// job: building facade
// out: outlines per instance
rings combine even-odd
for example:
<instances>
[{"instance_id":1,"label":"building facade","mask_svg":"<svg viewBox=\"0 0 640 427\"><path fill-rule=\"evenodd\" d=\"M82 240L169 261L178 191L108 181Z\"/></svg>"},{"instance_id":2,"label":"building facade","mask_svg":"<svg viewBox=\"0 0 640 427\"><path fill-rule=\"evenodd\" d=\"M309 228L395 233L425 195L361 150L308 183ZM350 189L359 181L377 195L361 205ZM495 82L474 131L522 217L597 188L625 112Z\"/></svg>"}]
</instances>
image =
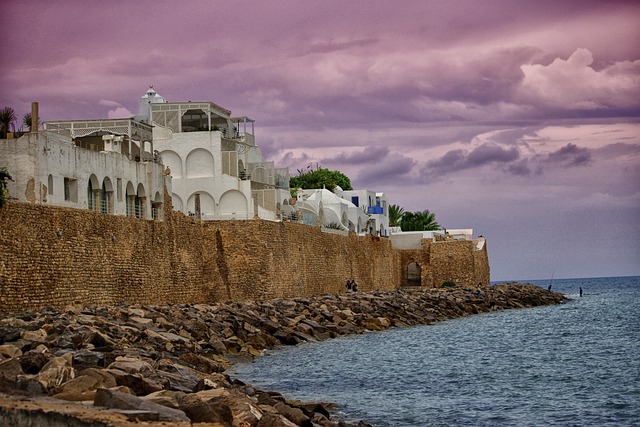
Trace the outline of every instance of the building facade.
<instances>
[{"instance_id":1,"label":"building facade","mask_svg":"<svg viewBox=\"0 0 640 427\"><path fill-rule=\"evenodd\" d=\"M10 197L36 204L45 204L91 210L105 214L124 215L146 219L162 219L165 179L164 168L152 151L150 126L128 119L112 120L45 122L45 131L24 133L20 138L0 140L0 167L6 167L14 180L7 183Z\"/></svg>"},{"instance_id":2,"label":"building facade","mask_svg":"<svg viewBox=\"0 0 640 427\"><path fill-rule=\"evenodd\" d=\"M290 197L288 168L275 168L273 162L264 161L261 151L255 142L255 121L245 116L232 117L231 111L211 102L168 102L151 87L140 100L140 111L137 118L153 125L153 141L161 156L163 162L169 169L172 176L172 197L174 210L206 220L263 218L276 221L282 218L282 205L288 205Z\"/></svg>"},{"instance_id":3,"label":"building facade","mask_svg":"<svg viewBox=\"0 0 640 427\"><path fill-rule=\"evenodd\" d=\"M356 233L360 235L367 234L382 237L389 237L388 202L384 193L377 193L367 190L353 190L345 191L336 186L334 192L324 189L299 189L296 194L297 198L295 209L299 212L298 216L304 224L314 225Z\"/></svg>"}]
</instances>

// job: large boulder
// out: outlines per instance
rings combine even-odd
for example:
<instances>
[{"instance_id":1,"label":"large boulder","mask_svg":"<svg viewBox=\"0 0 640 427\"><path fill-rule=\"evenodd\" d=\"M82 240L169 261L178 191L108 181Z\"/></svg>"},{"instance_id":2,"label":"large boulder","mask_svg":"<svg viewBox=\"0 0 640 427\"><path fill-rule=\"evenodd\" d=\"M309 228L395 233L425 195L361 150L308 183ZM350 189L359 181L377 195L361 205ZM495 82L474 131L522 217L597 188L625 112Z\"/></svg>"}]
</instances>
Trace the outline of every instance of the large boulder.
<instances>
[{"instance_id":1,"label":"large boulder","mask_svg":"<svg viewBox=\"0 0 640 427\"><path fill-rule=\"evenodd\" d=\"M75 371L72 365L72 353L67 353L61 356L52 358L50 361L45 364L35 378L48 390L58 386L74 378L75 378Z\"/></svg>"},{"instance_id":2,"label":"large boulder","mask_svg":"<svg viewBox=\"0 0 640 427\"><path fill-rule=\"evenodd\" d=\"M51 390L51 395L58 399L73 401L79 401L94 400L97 388L111 388L117 385L114 377L105 371L97 369L90 368L84 370L75 378Z\"/></svg>"},{"instance_id":3,"label":"large boulder","mask_svg":"<svg viewBox=\"0 0 640 427\"><path fill-rule=\"evenodd\" d=\"M147 411L158 413L158 421L189 421L189 419L183 411L158 404L151 401L147 401L138 397L114 390L103 388L99 388L96 392L94 401L94 405L114 409L126 410Z\"/></svg>"}]
</instances>

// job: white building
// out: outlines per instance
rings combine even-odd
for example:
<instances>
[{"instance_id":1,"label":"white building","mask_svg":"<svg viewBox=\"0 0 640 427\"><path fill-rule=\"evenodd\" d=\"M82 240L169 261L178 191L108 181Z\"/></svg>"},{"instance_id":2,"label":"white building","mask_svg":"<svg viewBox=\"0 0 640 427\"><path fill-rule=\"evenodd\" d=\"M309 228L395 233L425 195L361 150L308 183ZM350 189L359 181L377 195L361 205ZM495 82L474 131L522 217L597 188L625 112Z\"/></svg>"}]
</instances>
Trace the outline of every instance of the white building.
<instances>
[{"instance_id":1,"label":"white building","mask_svg":"<svg viewBox=\"0 0 640 427\"><path fill-rule=\"evenodd\" d=\"M473 241L476 250L482 250L487 240L482 236L473 239L473 229L447 229L428 231L401 231L400 227L390 227L390 237L393 247L397 249L420 249L422 246L422 240L427 239L434 242L440 239L445 240Z\"/></svg>"},{"instance_id":2,"label":"white building","mask_svg":"<svg viewBox=\"0 0 640 427\"><path fill-rule=\"evenodd\" d=\"M211 102L168 102L151 88L140 100L140 120L153 124L153 141L172 176L172 197L175 210L207 220L214 219L251 219L255 217L272 220L281 219L281 207L288 204L290 198L288 169L277 169L272 162L264 162L259 147L255 144L254 121L246 116L232 117L230 111Z\"/></svg>"},{"instance_id":3,"label":"white building","mask_svg":"<svg viewBox=\"0 0 640 427\"><path fill-rule=\"evenodd\" d=\"M5 167L15 180L7 182L11 197L37 204L48 204L67 207L93 210L101 213L133 216L144 219L161 218L164 199L164 167L152 155L151 127L130 119L104 120L45 122L45 131L27 133L17 138L0 140L0 167Z\"/></svg>"},{"instance_id":4,"label":"white building","mask_svg":"<svg viewBox=\"0 0 640 427\"><path fill-rule=\"evenodd\" d=\"M380 192L375 192L368 190L351 190L345 191L338 187L334 190L338 196L349 201L357 207L361 208L368 217L367 224L369 230L363 230L371 234L382 236L389 236L389 225L388 202L386 195Z\"/></svg>"},{"instance_id":5,"label":"white building","mask_svg":"<svg viewBox=\"0 0 640 427\"><path fill-rule=\"evenodd\" d=\"M377 193L366 190L355 190L343 191L340 187L336 187L334 192L324 189L300 189L297 193L297 201L295 207L301 215L303 224L314 225L362 234L369 234L381 236L388 236L388 216L386 196L382 193Z\"/></svg>"}]
</instances>

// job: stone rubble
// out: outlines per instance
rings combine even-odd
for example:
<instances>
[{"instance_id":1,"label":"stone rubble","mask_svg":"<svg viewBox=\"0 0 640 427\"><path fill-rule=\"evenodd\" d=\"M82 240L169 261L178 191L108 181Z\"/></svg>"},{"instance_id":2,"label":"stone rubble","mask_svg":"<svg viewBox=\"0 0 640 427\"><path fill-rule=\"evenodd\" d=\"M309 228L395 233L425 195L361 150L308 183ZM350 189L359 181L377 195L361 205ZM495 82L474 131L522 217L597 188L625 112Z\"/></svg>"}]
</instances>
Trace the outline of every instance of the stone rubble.
<instances>
[{"instance_id":1,"label":"stone rubble","mask_svg":"<svg viewBox=\"0 0 640 427\"><path fill-rule=\"evenodd\" d=\"M333 413L336 404L300 402L286 399L279 393L259 390L224 373L236 360L250 360L268 349L309 341L324 340L345 335L434 322L494 310L529 307L563 303L567 297L529 284L508 283L475 290L458 288L440 289L407 288L388 292L354 292L313 297L212 304L172 304L152 306L83 307L79 304L60 309L48 307L39 311L0 316L0 424L101 426L156 425L188 426L194 423L206 423L211 426L251 426L260 427L293 426L368 426L365 422L347 422Z\"/></svg>"}]
</instances>

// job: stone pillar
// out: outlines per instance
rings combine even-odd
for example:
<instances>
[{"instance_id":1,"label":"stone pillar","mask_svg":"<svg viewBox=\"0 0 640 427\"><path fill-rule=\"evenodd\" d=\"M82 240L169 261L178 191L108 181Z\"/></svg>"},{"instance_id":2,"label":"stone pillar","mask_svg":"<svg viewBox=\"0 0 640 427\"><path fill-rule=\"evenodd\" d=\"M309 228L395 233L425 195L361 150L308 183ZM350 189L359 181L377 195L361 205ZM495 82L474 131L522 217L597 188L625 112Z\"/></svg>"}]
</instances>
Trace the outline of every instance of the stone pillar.
<instances>
[{"instance_id":1,"label":"stone pillar","mask_svg":"<svg viewBox=\"0 0 640 427\"><path fill-rule=\"evenodd\" d=\"M39 116L39 107L38 102L32 102L31 107L31 123L30 132L37 132L38 130Z\"/></svg>"}]
</instances>

